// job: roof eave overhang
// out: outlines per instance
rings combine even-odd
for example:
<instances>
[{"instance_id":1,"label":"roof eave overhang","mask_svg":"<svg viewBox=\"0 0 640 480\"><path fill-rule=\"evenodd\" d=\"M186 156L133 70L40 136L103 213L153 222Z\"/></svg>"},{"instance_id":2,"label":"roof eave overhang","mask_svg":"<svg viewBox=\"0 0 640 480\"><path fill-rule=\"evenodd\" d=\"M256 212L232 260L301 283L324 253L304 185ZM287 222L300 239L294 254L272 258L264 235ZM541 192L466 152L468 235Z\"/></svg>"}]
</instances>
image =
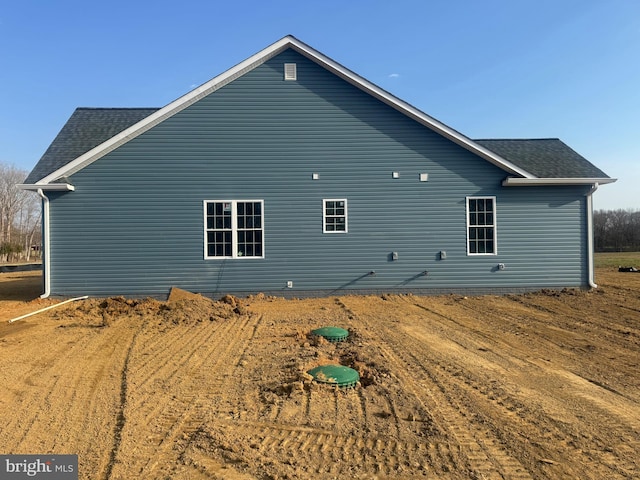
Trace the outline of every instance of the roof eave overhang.
<instances>
[{"instance_id":1,"label":"roof eave overhang","mask_svg":"<svg viewBox=\"0 0 640 480\"><path fill-rule=\"evenodd\" d=\"M601 185L610 183L614 183L617 179L611 178L530 178L508 177L502 181L502 186L550 186L573 185L592 185L596 184Z\"/></svg>"},{"instance_id":2,"label":"roof eave overhang","mask_svg":"<svg viewBox=\"0 0 640 480\"><path fill-rule=\"evenodd\" d=\"M291 48L376 98L468 150L511 174L533 179L533 175L471 140L465 136L384 90L336 62L292 36L286 36L240 63L179 98L127 129L43 178L37 183L48 184L63 177L69 176L172 116L287 49Z\"/></svg>"},{"instance_id":3,"label":"roof eave overhang","mask_svg":"<svg viewBox=\"0 0 640 480\"><path fill-rule=\"evenodd\" d=\"M36 191L40 190L47 191L73 191L76 189L73 185L66 183L57 183L41 184L38 183L34 184L19 184L16 186L20 189L25 190Z\"/></svg>"}]
</instances>

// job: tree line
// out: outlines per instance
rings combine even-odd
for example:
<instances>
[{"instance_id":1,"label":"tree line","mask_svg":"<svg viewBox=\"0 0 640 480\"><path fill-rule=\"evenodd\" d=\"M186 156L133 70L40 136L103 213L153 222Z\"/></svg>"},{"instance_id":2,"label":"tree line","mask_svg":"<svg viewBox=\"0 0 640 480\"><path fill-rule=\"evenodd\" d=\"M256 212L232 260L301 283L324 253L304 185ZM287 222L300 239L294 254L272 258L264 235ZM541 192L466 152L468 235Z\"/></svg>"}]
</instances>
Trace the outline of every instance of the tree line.
<instances>
[{"instance_id":1,"label":"tree line","mask_svg":"<svg viewBox=\"0 0 640 480\"><path fill-rule=\"evenodd\" d=\"M0 162L0 262L13 262L28 261L40 258L41 230L41 205L39 197L36 193L19 189L16 185L24 182L28 172L6 163Z\"/></svg>"},{"instance_id":2,"label":"tree line","mask_svg":"<svg viewBox=\"0 0 640 480\"><path fill-rule=\"evenodd\" d=\"M640 210L620 209L615 210L598 210L594 211L593 219L594 235L594 249L598 252L605 252L640 251Z\"/></svg>"}]
</instances>

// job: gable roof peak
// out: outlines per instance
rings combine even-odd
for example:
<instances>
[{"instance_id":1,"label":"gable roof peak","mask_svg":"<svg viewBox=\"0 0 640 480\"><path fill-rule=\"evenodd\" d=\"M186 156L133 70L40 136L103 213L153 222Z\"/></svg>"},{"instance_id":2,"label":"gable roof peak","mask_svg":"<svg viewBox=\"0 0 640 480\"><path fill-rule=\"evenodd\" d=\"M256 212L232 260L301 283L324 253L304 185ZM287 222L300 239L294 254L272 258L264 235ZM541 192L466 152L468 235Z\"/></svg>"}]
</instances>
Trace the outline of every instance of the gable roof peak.
<instances>
[{"instance_id":1,"label":"gable roof peak","mask_svg":"<svg viewBox=\"0 0 640 480\"><path fill-rule=\"evenodd\" d=\"M82 108L75 111L68 123L76 116L89 113L118 114L129 112L132 116L136 112L142 117L106 138L102 138L100 143L89 148L69 161L67 156L55 161L46 153L27 178L38 185L46 185L71 175L186 108L252 70L289 48L293 48L295 51L368 94L412 119L502 169L509 174L525 178L536 178L536 176L520 164L503 156L490 146L474 141L362 77L291 35L286 36L163 107L159 109L111 109L107 108L99 109Z\"/></svg>"}]
</instances>

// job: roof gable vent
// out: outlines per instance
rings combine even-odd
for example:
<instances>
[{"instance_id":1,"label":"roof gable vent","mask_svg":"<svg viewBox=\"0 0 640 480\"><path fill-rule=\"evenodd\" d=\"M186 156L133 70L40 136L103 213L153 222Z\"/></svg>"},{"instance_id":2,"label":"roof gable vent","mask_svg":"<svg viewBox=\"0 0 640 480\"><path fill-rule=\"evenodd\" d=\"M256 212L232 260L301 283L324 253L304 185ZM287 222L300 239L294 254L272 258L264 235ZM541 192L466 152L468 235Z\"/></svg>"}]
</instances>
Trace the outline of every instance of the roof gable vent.
<instances>
[{"instance_id":1,"label":"roof gable vent","mask_svg":"<svg viewBox=\"0 0 640 480\"><path fill-rule=\"evenodd\" d=\"M284 66L284 79L287 80L296 80L297 78L297 65L294 63L285 63Z\"/></svg>"}]
</instances>

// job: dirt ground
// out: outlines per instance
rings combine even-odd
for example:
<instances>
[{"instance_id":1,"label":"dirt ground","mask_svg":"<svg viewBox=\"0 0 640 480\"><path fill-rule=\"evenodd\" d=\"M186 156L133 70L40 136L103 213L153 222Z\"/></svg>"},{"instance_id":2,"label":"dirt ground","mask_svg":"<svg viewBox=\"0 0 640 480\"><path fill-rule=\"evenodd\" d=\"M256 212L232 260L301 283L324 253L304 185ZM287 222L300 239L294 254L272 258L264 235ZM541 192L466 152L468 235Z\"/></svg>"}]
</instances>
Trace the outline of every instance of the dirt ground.
<instances>
[{"instance_id":1,"label":"dirt ground","mask_svg":"<svg viewBox=\"0 0 640 480\"><path fill-rule=\"evenodd\" d=\"M608 267L597 269L597 291L548 291L519 295L466 297L455 295L428 297L409 295L351 296L296 300L259 296L242 299L228 297L216 302L180 291L166 302L117 298L80 300L10 324L7 320L61 301L39 299L40 272L0 274L0 453L78 453L81 479L416 479L640 479L640 275ZM306 370L331 362L356 368L362 378L357 388L341 389L312 382ZM349 329L349 340L335 344L310 336L311 329L331 325Z\"/></svg>"}]
</instances>

